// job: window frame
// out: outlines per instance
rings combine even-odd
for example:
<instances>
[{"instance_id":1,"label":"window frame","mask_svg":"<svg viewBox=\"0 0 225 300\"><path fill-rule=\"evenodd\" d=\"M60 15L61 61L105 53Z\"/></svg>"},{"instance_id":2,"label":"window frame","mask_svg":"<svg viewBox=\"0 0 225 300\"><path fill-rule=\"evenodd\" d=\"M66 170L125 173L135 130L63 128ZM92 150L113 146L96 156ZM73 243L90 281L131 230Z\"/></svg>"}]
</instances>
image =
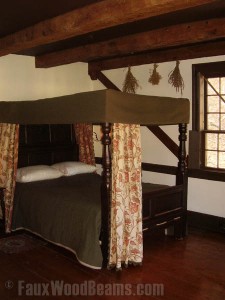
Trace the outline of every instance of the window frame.
<instances>
[{"instance_id":1,"label":"window frame","mask_svg":"<svg viewBox=\"0 0 225 300\"><path fill-rule=\"evenodd\" d=\"M192 64L192 130L198 137L200 141L198 146L199 148L199 156L194 155L193 154L194 158L191 157L194 148L194 144L197 140L192 140L192 136L190 131L189 152L189 160L193 162L190 165L188 173L190 177L206 179L220 181L225 181L225 170L221 169L207 167L203 165L205 158L205 128L203 122L205 115L205 107L206 103L205 99L206 91L206 85L201 83L203 82L203 75L205 78L220 77L225 77L225 61L219 61L221 62L216 62L196 64ZM199 96L203 93L204 95L201 97Z\"/></svg>"}]
</instances>

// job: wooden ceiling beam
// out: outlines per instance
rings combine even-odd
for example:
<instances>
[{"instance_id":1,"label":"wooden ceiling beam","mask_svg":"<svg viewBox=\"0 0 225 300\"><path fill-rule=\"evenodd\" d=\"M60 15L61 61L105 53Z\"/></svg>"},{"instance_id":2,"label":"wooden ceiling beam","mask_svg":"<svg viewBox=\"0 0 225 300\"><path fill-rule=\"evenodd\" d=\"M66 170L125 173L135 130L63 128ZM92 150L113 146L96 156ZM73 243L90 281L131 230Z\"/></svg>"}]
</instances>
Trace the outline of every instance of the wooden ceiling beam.
<instances>
[{"instance_id":1,"label":"wooden ceiling beam","mask_svg":"<svg viewBox=\"0 0 225 300\"><path fill-rule=\"evenodd\" d=\"M207 4L219 2L216 0L162 0L158 1L152 0L105 0L103 1L97 2L81 8L74 10L62 15L46 20L0 39L0 56L15 53L43 45L49 44L96 31L136 21L172 12L183 10L189 8L201 6Z\"/></svg>"},{"instance_id":2,"label":"wooden ceiling beam","mask_svg":"<svg viewBox=\"0 0 225 300\"><path fill-rule=\"evenodd\" d=\"M192 59L204 57L217 56L221 55L225 55L225 41L215 41L217 42L206 43L195 45L184 46L178 48L166 49L158 50L146 53L142 53L134 55L126 56L99 61L89 62L89 71L92 72L122 68L129 66L136 66L155 63L171 62L171 61Z\"/></svg>"},{"instance_id":3,"label":"wooden ceiling beam","mask_svg":"<svg viewBox=\"0 0 225 300\"><path fill-rule=\"evenodd\" d=\"M220 18L218 19L213 19L195 22L176 25L171 26L131 35L106 41L94 44L91 44L80 47L72 48L36 57L36 67L45 68L76 62L87 62L95 60L99 60L105 58L124 56L146 51L152 51L158 49L177 47L184 45L188 45L205 42L214 41L220 39L225 38L225 18Z\"/></svg>"}]
</instances>

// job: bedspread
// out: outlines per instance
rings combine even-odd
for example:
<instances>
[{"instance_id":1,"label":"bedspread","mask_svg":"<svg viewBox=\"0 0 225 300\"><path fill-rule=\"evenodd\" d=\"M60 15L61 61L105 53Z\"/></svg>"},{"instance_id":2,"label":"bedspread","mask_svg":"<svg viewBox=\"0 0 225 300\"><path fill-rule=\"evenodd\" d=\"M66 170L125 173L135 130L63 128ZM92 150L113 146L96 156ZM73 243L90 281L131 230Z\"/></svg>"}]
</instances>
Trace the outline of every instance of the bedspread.
<instances>
[{"instance_id":1,"label":"bedspread","mask_svg":"<svg viewBox=\"0 0 225 300\"><path fill-rule=\"evenodd\" d=\"M17 183L16 188L14 201L13 224L12 226L13 230L23 228L37 234L50 241L68 248L74 252L81 263L88 266L96 268L100 268L102 264L102 258L101 249L99 243L99 238L101 226L101 200L100 191L101 177L96 174L81 174L78 175L50 180L39 181L27 183Z\"/></svg>"}]
</instances>

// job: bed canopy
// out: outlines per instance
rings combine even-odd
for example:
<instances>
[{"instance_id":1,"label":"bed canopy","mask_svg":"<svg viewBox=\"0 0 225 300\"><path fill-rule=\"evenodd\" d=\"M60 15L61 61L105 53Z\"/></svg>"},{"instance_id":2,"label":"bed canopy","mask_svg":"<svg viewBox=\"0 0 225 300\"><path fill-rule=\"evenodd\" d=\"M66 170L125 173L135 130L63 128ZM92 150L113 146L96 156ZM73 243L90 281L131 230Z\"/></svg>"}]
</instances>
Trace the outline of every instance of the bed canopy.
<instances>
[{"instance_id":1,"label":"bed canopy","mask_svg":"<svg viewBox=\"0 0 225 300\"><path fill-rule=\"evenodd\" d=\"M105 233L102 238L102 251L109 254L108 257L110 265L120 268L122 262L127 262L141 263L143 254L142 235L142 200L141 177L141 157L140 124L147 125L160 125L187 124L189 120L189 100L181 98L158 97L129 94L113 90L100 90L53 98L33 101L22 101L0 102L0 121L3 125L1 129L1 141L2 145L1 158L2 163L6 164L3 158L8 156L8 149L11 149L11 156L7 161L8 165L3 166L8 173L1 177L12 178L8 182L8 188L6 187L5 203L7 203L6 217L7 231L10 232L10 224L12 216L13 198L17 165L16 157L18 157L17 149L14 142L18 139L18 124L59 124L92 123L101 124L103 135L102 139L103 149L102 163L103 167L101 192L102 212L102 224ZM113 123L112 144L112 161L110 149L111 139L110 133ZM1 181L1 186L5 186Z\"/></svg>"},{"instance_id":2,"label":"bed canopy","mask_svg":"<svg viewBox=\"0 0 225 300\"><path fill-rule=\"evenodd\" d=\"M119 123L132 124L155 125L160 125L185 123L189 123L189 100L182 98L175 98L129 94L113 90L108 89L104 90L79 93L72 95L44 99L33 101L20 101L0 102L0 123L28 124L66 124L78 122L97 123Z\"/></svg>"}]
</instances>

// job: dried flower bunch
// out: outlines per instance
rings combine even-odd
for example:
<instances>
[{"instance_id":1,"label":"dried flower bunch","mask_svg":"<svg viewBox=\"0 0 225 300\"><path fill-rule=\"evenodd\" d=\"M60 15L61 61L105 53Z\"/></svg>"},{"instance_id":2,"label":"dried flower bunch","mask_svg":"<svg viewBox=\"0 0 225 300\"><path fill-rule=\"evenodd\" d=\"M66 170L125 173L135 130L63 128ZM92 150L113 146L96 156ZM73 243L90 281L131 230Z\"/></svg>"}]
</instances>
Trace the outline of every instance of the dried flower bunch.
<instances>
[{"instance_id":1,"label":"dried flower bunch","mask_svg":"<svg viewBox=\"0 0 225 300\"><path fill-rule=\"evenodd\" d=\"M169 76L168 82L170 82L168 83L175 87L177 92L179 92L179 90L181 90L181 94L182 94L184 87L184 81L181 75L179 67L180 61L176 61L176 65L174 69L174 70L171 71L168 76Z\"/></svg>"},{"instance_id":2,"label":"dried flower bunch","mask_svg":"<svg viewBox=\"0 0 225 300\"><path fill-rule=\"evenodd\" d=\"M154 63L154 67L152 73L150 73L151 75L148 81L150 83L153 85L158 85L160 80L162 79L162 77L158 72L157 70L158 64Z\"/></svg>"},{"instance_id":3,"label":"dried flower bunch","mask_svg":"<svg viewBox=\"0 0 225 300\"><path fill-rule=\"evenodd\" d=\"M128 69L123 85L123 92L132 93L134 93L135 94L137 89L140 87L139 84L137 80L133 75L131 71L131 67L129 65Z\"/></svg>"}]
</instances>

